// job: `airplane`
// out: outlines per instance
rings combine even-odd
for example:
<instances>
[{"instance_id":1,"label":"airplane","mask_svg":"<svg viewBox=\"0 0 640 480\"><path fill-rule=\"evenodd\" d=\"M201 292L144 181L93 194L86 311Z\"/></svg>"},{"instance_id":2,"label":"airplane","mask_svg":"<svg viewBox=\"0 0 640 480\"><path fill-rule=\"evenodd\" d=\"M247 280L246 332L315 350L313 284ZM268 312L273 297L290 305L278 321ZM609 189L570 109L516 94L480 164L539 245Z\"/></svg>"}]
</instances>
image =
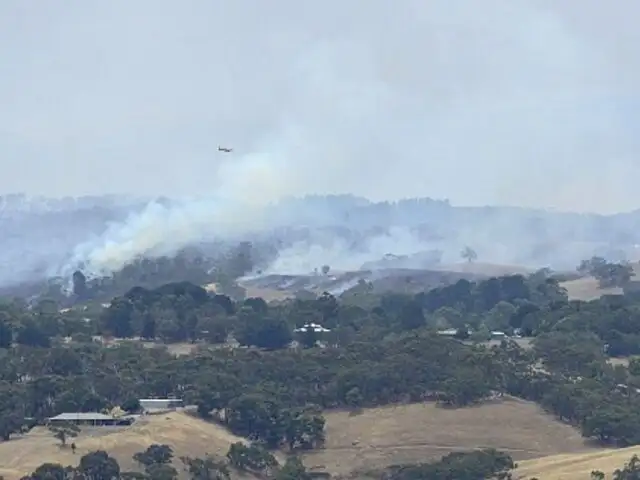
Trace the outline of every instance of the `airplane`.
<instances>
[{"instance_id":1,"label":"airplane","mask_svg":"<svg viewBox=\"0 0 640 480\"><path fill-rule=\"evenodd\" d=\"M227 148L219 146L218 147L218 151L228 153L232 152L234 150L231 148Z\"/></svg>"}]
</instances>

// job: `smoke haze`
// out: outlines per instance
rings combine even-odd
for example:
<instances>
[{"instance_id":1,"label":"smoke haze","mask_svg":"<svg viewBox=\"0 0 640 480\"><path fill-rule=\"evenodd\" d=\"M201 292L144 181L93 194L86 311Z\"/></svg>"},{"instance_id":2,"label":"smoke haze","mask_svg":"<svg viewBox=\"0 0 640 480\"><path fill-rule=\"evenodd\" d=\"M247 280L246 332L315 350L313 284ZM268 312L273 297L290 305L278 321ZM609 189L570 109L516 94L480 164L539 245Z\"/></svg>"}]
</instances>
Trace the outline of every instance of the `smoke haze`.
<instances>
[{"instance_id":1,"label":"smoke haze","mask_svg":"<svg viewBox=\"0 0 640 480\"><path fill-rule=\"evenodd\" d=\"M111 193L178 197L170 206L155 203L76 241L69 266L83 261L97 271L117 269L136 256L169 253L185 245L215 237L235 238L279 224L297 223L302 212L290 211L276 221L267 207L286 196L314 193L351 193L378 201L414 197L448 198L456 205L502 204L607 213L634 209L640 204L638 146L632 126L638 119L638 86L640 82L639 34L633 20L640 6L630 0L605 5L597 0L537 1L488 0L481 2L355 0L347 3L330 0L314 4L284 0L193 1L182 3L159 0L92 2L75 0L40 3L7 0L0 5L0 56L5 71L0 77L0 167L0 192L24 192L54 196ZM489 233L506 220L495 218L455 237L448 249L457 252L465 243L486 244L487 257L514 262L516 247L497 247ZM308 242L291 248L275 265L314 263L334 248L347 258L339 242L330 247ZM403 231L372 240L376 255L392 247L406 255L431 246ZM217 145L235 148L231 154L217 153ZM523 242L511 231L509 245Z\"/></svg>"}]
</instances>

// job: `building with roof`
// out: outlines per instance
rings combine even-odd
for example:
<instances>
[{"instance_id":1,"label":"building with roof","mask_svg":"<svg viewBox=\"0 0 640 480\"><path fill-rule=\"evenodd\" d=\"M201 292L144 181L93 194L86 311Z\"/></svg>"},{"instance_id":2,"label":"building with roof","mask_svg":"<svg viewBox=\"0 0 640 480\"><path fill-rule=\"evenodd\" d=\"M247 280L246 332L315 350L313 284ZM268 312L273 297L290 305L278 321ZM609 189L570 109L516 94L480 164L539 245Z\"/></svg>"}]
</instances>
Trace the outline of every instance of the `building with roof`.
<instances>
[{"instance_id":1,"label":"building with roof","mask_svg":"<svg viewBox=\"0 0 640 480\"><path fill-rule=\"evenodd\" d=\"M330 329L328 329L319 324L313 323L307 323L301 327L294 329L294 332L299 333L308 332L306 331L311 330L317 333L325 333L330 331Z\"/></svg>"},{"instance_id":2,"label":"building with roof","mask_svg":"<svg viewBox=\"0 0 640 480\"><path fill-rule=\"evenodd\" d=\"M178 398L152 398L148 399L139 399L140 406L144 412L164 411L169 410L175 410L176 408L180 408L184 406L183 400Z\"/></svg>"},{"instance_id":3,"label":"building with roof","mask_svg":"<svg viewBox=\"0 0 640 480\"><path fill-rule=\"evenodd\" d=\"M110 415L96 412L74 412L72 413L62 413L54 417L49 418L47 422L49 425L53 425L65 423L71 423L77 425L104 426L109 426L130 425L133 420L131 417L124 417L116 418Z\"/></svg>"}]
</instances>

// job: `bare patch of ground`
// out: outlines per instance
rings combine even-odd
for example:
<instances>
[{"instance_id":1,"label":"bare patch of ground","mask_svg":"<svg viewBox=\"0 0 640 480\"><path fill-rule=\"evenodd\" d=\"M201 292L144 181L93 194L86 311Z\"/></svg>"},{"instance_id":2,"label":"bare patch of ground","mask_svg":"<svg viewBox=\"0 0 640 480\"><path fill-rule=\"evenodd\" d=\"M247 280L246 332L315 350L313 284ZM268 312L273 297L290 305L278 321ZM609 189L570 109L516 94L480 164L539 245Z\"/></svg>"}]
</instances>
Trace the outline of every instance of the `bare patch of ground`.
<instances>
[{"instance_id":1,"label":"bare patch of ground","mask_svg":"<svg viewBox=\"0 0 640 480\"><path fill-rule=\"evenodd\" d=\"M327 412L327 440L325 449L305 454L305 464L310 467L321 467L333 474L344 475L353 470L367 470L384 467L392 464L421 462L438 459L451 452L493 447L509 453L518 460L560 453L574 453L594 451L574 428L557 421L534 404L514 399L507 399L502 401L464 409L444 409L430 403L395 406L364 410L361 414L353 415L348 412Z\"/></svg>"}]
</instances>

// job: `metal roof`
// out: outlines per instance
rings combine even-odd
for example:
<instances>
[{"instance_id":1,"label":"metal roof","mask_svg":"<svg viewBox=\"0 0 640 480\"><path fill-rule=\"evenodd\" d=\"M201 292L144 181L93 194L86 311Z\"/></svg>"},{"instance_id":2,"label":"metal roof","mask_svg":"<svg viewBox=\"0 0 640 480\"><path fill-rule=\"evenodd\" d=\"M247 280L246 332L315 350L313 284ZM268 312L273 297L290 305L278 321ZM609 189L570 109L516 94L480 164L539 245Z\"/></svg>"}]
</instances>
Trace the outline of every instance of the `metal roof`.
<instances>
[{"instance_id":1,"label":"metal roof","mask_svg":"<svg viewBox=\"0 0 640 480\"><path fill-rule=\"evenodd\" d=\"M182 402L183 400L179 398L151 398L147 399L139 399L139 402Z\"/></svg>"},{"instance_id":2,"label":"metal roof","mask_svg":"<svg viewBox=\"0 0 640 480\"><path fill-rule=\"evenodd\" d=\"M94 412L76 412L72 413L62 413L54 417L52 417L48 420L53 420L70 421L77 420L75 421L84 420L88 421L95 420L114 420L114 417L105 414Z\"/></svg>"}]
</instances>

